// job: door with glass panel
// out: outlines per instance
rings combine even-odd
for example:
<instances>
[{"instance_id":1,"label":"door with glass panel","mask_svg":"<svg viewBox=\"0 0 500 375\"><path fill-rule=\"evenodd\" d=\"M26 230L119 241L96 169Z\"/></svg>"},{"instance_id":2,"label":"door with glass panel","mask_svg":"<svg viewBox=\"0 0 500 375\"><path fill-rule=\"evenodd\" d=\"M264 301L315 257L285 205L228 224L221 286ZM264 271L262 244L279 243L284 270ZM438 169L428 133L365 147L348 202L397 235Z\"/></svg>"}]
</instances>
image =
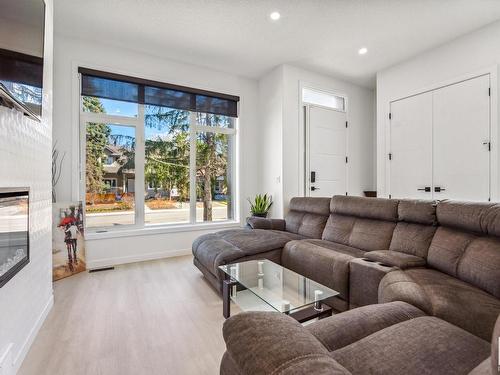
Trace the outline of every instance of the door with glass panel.
<instances>
[{"instance_id":1,"label":"door with glass panel","mask_svg":"<svg viewBox=\"0 0 500 375\"><path fill-rule=\"evenodd\" d=\"M323 91L304 88L302 92L302 100L304 104L305 118L305 173L305 183L306 196L330 197L334 195L346 195L348 191L347 181L348 163L348 152L347 147L348 127L345 98Z\"/></svg>"}]
</instances>

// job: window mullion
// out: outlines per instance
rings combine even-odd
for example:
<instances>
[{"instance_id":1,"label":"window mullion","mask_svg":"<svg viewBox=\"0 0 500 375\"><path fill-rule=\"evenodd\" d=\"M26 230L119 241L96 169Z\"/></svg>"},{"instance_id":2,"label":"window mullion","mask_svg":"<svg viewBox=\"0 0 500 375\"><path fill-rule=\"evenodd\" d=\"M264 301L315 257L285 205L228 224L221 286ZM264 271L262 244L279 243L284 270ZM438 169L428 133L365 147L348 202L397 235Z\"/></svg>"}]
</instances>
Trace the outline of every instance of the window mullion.
<instances>
[{"instance_id":1,"label":"window mullion","mask_svg":"<svg viewBox=\"0 0 500 375\"><path fill-rule=\"evenodd\" d=\"M145 122L144 105L139 104L138 113L138 123L136 127L136 142L135 165L135 224L139 227L144 227L145 221L145 175L144 171L145 165Z\"/></svg>"},{"instance_id":2,"label":"window mullion","mask_svg":"<svg viewBox=\"0 0 500 375\"><path fill-rule=\"evenodd\" d=\"M190 222L195 225L196 222L196 165L196 120L196 112L190 112L190 122L189 126L190 132L190 187Z\"/></svg>"}]
</instances>

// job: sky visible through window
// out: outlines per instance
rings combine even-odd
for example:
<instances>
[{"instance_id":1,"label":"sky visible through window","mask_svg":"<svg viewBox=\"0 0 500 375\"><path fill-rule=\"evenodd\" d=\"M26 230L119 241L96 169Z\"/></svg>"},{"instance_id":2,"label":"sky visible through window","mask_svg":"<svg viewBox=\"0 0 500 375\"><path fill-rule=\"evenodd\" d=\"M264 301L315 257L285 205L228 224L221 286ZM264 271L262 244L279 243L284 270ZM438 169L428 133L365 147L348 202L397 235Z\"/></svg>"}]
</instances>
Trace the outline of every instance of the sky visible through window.
<instances>
[{"instance_id":1,"label":"sky visible through window","mask_svg":"<svg viewBox=\"0 0 500 375\"><path fill-rule=\"evenodd\" d=\"M116 115L128 117L137 117L138 113L138 105L134 103L99 98L99 99L105 110L105 113L112 115ZM133 127L112 125L108 125L111 130L111 135L120 135L132 137L135 137L135 131ZM153 140L168 134L168 129L159 130L155 128L145 127L145 137L149 140Z\"/></svg>"}]
</instances>

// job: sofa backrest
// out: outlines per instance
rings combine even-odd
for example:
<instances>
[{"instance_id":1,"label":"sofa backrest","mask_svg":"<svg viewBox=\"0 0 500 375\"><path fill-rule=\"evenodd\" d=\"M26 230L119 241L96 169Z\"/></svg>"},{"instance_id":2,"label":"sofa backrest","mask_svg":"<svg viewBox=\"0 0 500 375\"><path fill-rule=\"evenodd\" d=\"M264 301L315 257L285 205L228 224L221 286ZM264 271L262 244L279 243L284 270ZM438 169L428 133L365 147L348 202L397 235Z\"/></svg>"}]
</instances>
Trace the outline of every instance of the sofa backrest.
<instances>
[{"instance_id":1,"label":"sofa backrest","mask_svg":"<svg viewBox=\"0 0 500 375\"><path fill-rule=\"evenodd\" d=\"M434 236L429 249L426 263L431 267L458 278L480 288L500 299L500 204L490 203L474 203L451 201L444 200L438 203L436 213L439 226Z\"/></svg>"},{"instance_id":2,"label":"sofa backrest","mask_svg":"<svg viewBox=\"0 0 500 375\"><path fill-rule=\"evenodd\" d=\"M313 197L295 197L290 200L289 211L285 218L286 224L286 231L312 238L321 238L322 233L329 216L331 198Z\"/></svg>"},{"instance_id":3,"label":"sofa backrest","mask_svg":"<svg viewBox=\"0 0 500 375\"><path fill-rule=\"evenodd\" d=\"M436 202L425 200L414 200L404 199L399 201L398 208L398 222L394 230L389 249L390 250L401 252L419 257L426 258L433 237L436 230L437 219L436 214Z\"/></svg>"},{"instance_id":4,"label":"sofa backrest","mask_svg":"<svg viewBox=\"0 0 500 375\"><path fill-rule=\"evenodd\" d=\"M330 208L330 215L322 235L322 239L332 241L361 249L367 251L389 249L394 228L398 219L398 200L378 198L377 199L371 198L347 196L334 196L331 201Z\"/></svg>"}]
</instances>

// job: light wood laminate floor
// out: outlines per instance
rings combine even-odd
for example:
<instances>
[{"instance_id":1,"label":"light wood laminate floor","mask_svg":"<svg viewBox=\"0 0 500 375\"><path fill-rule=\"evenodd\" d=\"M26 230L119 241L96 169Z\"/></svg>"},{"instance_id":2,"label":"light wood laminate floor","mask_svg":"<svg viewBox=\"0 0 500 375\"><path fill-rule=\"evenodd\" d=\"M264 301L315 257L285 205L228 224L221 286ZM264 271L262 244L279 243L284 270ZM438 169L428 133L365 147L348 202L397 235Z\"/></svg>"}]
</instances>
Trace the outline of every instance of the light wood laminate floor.
<instances>
[{"instance_id":1,"label":"light wood laminate floor","mask_svg":"<svg viewBox=\"0 0 500 375\"><path fill-rule=\"evenodd\" d=\"M82 273L54 283L55 304L29 352L18 375L77 375L204 374L218 374L220 360L225 349L222 333L222 300L203 278L201 274L193 265L191 256L173 258L118 266L115 270L92 273ZM233 311L237 312L237 308L233 305Z\"/></svg>"}]
</instances>

